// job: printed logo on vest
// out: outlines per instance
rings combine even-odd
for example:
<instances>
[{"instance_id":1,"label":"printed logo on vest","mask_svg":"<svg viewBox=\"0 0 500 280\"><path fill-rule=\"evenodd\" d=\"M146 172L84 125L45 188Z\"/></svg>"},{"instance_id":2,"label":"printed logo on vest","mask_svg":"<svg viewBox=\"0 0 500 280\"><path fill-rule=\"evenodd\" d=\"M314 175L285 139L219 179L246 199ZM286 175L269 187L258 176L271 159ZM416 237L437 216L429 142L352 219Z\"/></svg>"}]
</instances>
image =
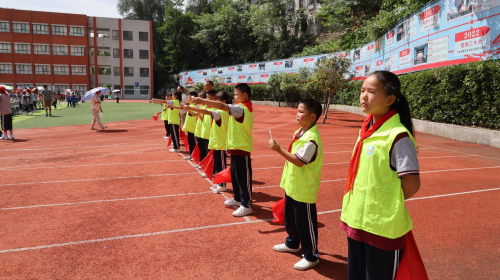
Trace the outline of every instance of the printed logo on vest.
<instances>
[{"instance_id":1,"label":"printed logo on vest","mask_svg":"<svg viewBox=\"0 0 500 280\"><path fill-rule=\"evenodd\" d=\"M373 154L375 149L374 146L369 146L367 149L367 153L368 155L372 155Z\"/></svg>"}]
</instances>

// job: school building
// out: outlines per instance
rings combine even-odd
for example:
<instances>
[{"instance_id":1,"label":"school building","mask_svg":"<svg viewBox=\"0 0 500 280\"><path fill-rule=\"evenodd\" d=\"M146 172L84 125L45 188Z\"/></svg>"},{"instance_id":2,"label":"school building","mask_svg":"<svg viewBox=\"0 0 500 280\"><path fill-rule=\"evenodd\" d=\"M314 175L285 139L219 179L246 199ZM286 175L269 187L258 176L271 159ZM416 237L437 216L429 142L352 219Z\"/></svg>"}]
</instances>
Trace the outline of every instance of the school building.
<instances>
[{"instance_id":1,"label":"school building","mask_svg":"<svg viewBox=\"0 0 500 280\"><path fill-rule=\"evenodd\" d=\"M0 8L0 84L21 88L46 85L56 92L68 89L77 89L80 93L99 86L107 87L111 90L120 89L123 99L150 99L153 95L152 23L148 21L94 17L89 17L85 15L32 11Z\"/></svg>"}]
</instances>

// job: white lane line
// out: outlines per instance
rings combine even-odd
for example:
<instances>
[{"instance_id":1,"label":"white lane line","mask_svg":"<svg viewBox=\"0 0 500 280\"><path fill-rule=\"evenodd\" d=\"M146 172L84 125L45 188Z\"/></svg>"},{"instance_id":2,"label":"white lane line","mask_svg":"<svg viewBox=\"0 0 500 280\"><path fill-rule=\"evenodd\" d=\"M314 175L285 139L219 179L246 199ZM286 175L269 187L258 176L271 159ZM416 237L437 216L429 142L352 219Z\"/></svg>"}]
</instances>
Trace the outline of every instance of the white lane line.
<instances>
[{"instance_id":1,"label":"white lane line","mask_svg":"<svg viewBox=\"0 0 500 280\"><path fill-rule=\"evenodd\" d=\"M283 124L270 127L265 127L267 128L254 130L253 129L252 133L258 131L267 131L269 129L275 128L291 124L292 123L296 123L296 121L290 121L292 122L285 123Z\"/></svg>"},{"instance_id":2,"label":"white lane line","mask_svg":"<svg viewBox=\"0 0 500 280\"><path fill-rule=\"evenodd\" d=\"M114 163L104 163L100 164L96 163L96 164L79 165L59 166L55 166L39 167L35 166L30 168L30 170L41 169L52 169L56 168L58 169L65 168L84 167L105 166L119 165L138 164L161 163L170 162L179 162L183 160L163 160L161 161L154 161L134 162ZM19 171L18 168L20 167L6 167L4 168L0 168L0 170L10 170Z\"/></svg>"},{"instance_id":3,"label":"white lane line","mask_svg":"<svg viewBox=\"0 0 500 280\"><path fill-rule=\"evenodd\" d=\"M266 114L263 115L256 118L254 118L254 120L264 117L269 114L269 111L265 109L262 110L267 112L266 113Z\"/></svg>"},{"instance_id":4,"label":"white lane line","mask_svg":"<svg viewBox=\"0 0 500 280\"><path fill-rule=\"evenodd\" d=\"M439 149L441 150L453 152L461 154L475 156L485 158L496 160L500 160L499 158L496 158L485 156L474 154L463 152L456 151L454 150L448 149L437 147L426 145L422 144L421 146L423 146L434 149Z\"/></svg>"},{"instance_id":5,"label":"white lane line","mask_svg":"<svg viewBox=\"0 0 500 280\"><path fill-rule=\"evenodd\" d=\"M4 208L0 208L0 211L15 210L36 208L47 207L67 206L99 203L116 202L126 201L143 200L154 199L171 197L186 196L193 195L210 194L214 193L211 191L204 192L196 192L175 194L140 197L109 199L89 201L73 202L63 203L45 204L26 206L8 207ZM269 186L255 187L252 189L261 189L281 187L278 185ZM324 183L340 181L344 181L347 179L337 179L333 180L326 180L320 182ZM229 199L224 193L220 193L226 200ZM211 183L206 177L205 179Z\"/></svg>"},{"instance_id":6,"label":"white lane line","mask_svg":"<svg viewBox=\"0 0 500 280\"><path fill-rule=\"evenodd\" d=\"M485 169L491 169L500 168L500 166L492 166L490 167L486 167L470 168L452 169L441 170L425 171L421 171L419 172L420 174L427 173L447 172L456 171L476 170Z\"/></svg>"},{"instance_id":7,"label":"white lane line","mask_svg":"<svg viewBox=\"0 0 500 280\"><path fill-rule=\"evenodd\" d=\"M50 150L59 150L57 151L66 150L75 150L75 147L71 147L65 148L58 147L54 148L26 148L22 149L16 148L18 149L12 149L0 150L0 152L11 151L29 151ZM112 145L105 145L85 146L79 146L78 149L92 149L101 148L120 147L126 147L145 146L142 144L131 145L127 144L114 144ZM148 146L163 146L165 145L157 144L151 144ZM142 142L153 141L157 139L152 139L150 140L140 141Z\"/></svg>"},{"instance_id":8,"label":"white lane line","mask_svg":"<svg viewBox=\"0 0 500 280\"><path fill-rule=\"evenodd\" d=\"M95 181L112 180L123 179L142 178L155 177L176 176L196 174L198 174L195 172L191 172L187 173L179 173L167 174L145 175L128 176L116 177L112 177L94 178L84 179L68 180L52 181L30 182L20 183L4 184L0 184L0 187L14 186L21 185L25 185L46 184L65 183L78 182Z\"/></svg>"},{"instance_id":9,"label":"white lane line","mask_svg":"<svg viewBox=\"0 0 500 280\"><path fill-rule=\"evenodd\" d=\"M258 170L273 169L277 169L285 167L283 166L277 166L273 167L268 167L256 168L252 168L252 170ZM337 162L335 163L324 163L323 166L330 165L348 164L351 162Z\"/></svg>"},{"instance_id":10,"label":"white lane line","mask_svg":"<svg viewBox=\"0 0 500 280\"><path fill-rule=\"evenodd\" d=\"M229 223L212 225L197 227L179 229L146 233L139 234L118 236L105 238L94 239L70 242L36 246L20 248L0 250L0 254L36 250L58 247L71 246L76 245L102 242L135 238L145 237L175 233L183 232L196 231L208 229L218 228L241 225L252 224L271 221L272 217L268 219L250 220L249 221ZM498 191L500 188L491 189L469 192L463 192L446 194L442 195L417 198L406 200L408 201L429 199L452 196L491 191ZM318 215L340 212L342 209L335 209L333 210L318 212Z\"/></svg>"}]
</instances>

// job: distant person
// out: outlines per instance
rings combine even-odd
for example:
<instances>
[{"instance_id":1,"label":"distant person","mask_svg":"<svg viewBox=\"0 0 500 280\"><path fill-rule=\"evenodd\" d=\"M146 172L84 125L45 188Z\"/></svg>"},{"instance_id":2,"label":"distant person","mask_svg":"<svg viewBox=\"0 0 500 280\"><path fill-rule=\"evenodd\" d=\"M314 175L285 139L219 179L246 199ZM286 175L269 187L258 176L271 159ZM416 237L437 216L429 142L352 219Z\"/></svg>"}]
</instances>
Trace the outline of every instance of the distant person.
<instances>
[{"instance_id":1,"label":"distant person","mask_svg":"<svg viewBox=\"0 0 500 280\"><path fill-rule=\"evenodd\" d=\"M13 132L12 111L11 107L10 106L10 98L6 91L5 87L4 86L0 86L0 108L1 122L2 136L0 139L5 140L14 140Z\"/></svg>"},{"instance_id":2,"label":"distant person","mask_svg":"<svg viewBox=\"0 0 500 280\"><path fill-rule=\"evenodd\" d=\"M120 95L120 91L116 92L115 91L115 95L116 103L119 103Z\"/></svg>"},{"instance_id":3,"label":"distant person","mask_svg":"<svg viewBox=\"0 0 500 280\"><path fill-rule=\"evenodd\" d=\"M76 95L73 93L71 96L71 105L73 108L76 107Z\"/></svg>"},{"instance_id":4,"label":"distant person","mask_svg":"<svg viewBox=\"0 0 500 280\"><path fill-rule=\"evenodd\" d=\"M178 86L177 91L180 91L182 95L181 96L181 103L184 105L189 103L189 99L187 95L184 92L184 87L182 86ZM180 109L181 127L184 125L186 119L186 115L187 111L183 109L181 111Z\"/></svg>"},{"instance_id":5,"label":"distant person","mask_svg":"<svg viewBox=\"0 0 500 280\"><path fill-rule=\"evenodd\" d=\"M46 114L46 116L52 116L51 113L51 105L54 94L51 90L47 89L47 85L43 85L42 95L44 100L44 106Z\"/></svg>"},{"instance_id":6,"label":"distant person","mask_svg":"<svg viewBox=\"0 0 500 280\"><path fill-rule=\"evenodd\" d=\"M99 97L101 93L101 91L97 91L94 96L91 97L91 110L93 117L90 129L92 130L96 130L94 127L96 122L101 128L101 130L103 130L108 127L103 125L102 124L100 120L99 113L100 111L102 116L103 112L101 105L101 101Z\"/></svg>"}]
</instances>

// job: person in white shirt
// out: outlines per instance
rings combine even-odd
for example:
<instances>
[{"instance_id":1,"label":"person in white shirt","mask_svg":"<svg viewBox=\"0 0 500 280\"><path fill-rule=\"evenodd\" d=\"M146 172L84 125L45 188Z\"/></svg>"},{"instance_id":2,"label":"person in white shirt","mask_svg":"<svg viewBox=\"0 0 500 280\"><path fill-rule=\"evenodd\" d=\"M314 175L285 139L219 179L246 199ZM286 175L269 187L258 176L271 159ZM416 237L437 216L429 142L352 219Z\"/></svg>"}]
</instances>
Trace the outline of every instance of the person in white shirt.
<instances>
[{"instance_id":1,"label":"person in white shirt","mask_svg":"<svg viewBox=\"0 0 500 280\"><path fill-rule=\"evenodd\" d=\"M179 91L182 93L181 98L181 103L183 104L187 104L189 103L189 99L187 95L184 93L184 89L183 86L178 86L177 91ZM182 127L185 121L186 117L186 110L182 109L184 110L179 110L181 121L181 127Z\"/></svg>"},{"instance_id":2,"label":"person in white shirt","mask_svg":"<svg viewBox=\"0 0 500 280\"><path fill-rule=\"evenodd\" d=\"M99 113L99 112L103 113L103 111L101 105L101 101L99 97L101 93L101 91L97 91L91 98L91 110L93 117L90 130L96 130L94 127L95 123L97 122L97 124L101 127L101 131L108 127L107 126L103 126L100 120Z\"/></svg>"}]
</instances>

